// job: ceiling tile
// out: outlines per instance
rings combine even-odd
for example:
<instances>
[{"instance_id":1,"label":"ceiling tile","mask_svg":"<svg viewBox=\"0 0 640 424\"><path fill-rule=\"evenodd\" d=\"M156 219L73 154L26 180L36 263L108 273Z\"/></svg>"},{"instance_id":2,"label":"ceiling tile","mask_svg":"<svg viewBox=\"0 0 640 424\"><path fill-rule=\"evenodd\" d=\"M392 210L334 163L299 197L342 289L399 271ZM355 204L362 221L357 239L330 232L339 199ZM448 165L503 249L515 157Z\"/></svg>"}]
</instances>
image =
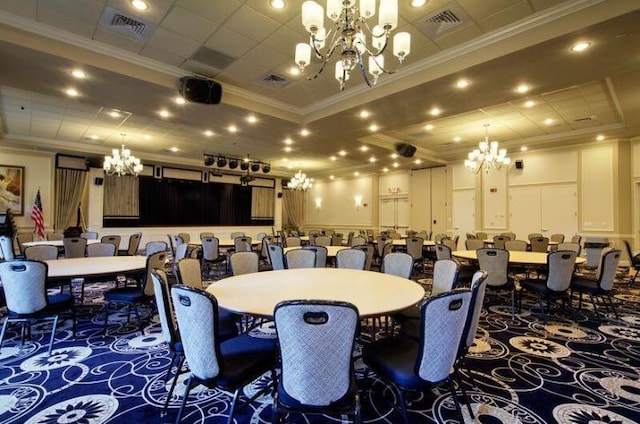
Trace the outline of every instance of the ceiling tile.
<instances>
[{"instance_id":1,"label":"ceiling tile","mask_svg":"<svg viewBox=\"0 0 640 424\"><path fill-rule=\"evenodd\" d=\"M247 6L242 6L237 12L233 14L225 24L230 29L238 33L240 33L256 41L261 41L273 32L279 27L278 23L272 19Z\"/></svg>"},{"instance_id":2,"label":"ceiling tile","mask_svg":"<svg viewBox=\"0 0 640 424\"><path fill-rule=\"evenodd\" d=\"M178 57L185 58L189 58L200 45L200 44L195 41L183 36L159 27L155 32L151 39L147 43L143 51L148 56L147 52L151 50L162 50L173 54ZM175 60L173 60L169 63L175 64Z\"/></svg>"},{"instance_id":3,"label":"ceiling tile","mask_svg":"<svg viewBox=\"0 0 640 424\"><path fill-rule=\"evenodd\" d=\"M203 42L208 38L218 26L218 25L186 9L179 7L174 7L166 17L162 23L162 27L191 39Z\"/></svg>"},{"instance_id":4,"label":"ceiling tile","mask_svg":"<svg viewBox=\"0 0 640 424\"><path fill-rule=\"evenodd\" d=\"M287 1L284 9L275 9L271 7L268 0L247 0L246 4L250 7L278 22L283 24L298 14L300 11L301 4L295 1Z\"/></svg>"},{"instance_id":5,"label":"ceiling tile","mask_svg":"<svg viewBox=\"0 0 640 424\"><path fill-rule=\"evenodd\" d=\"M165 63L178 67L182 65L185 61L185 58L174 54L162 49L148 46L143 48L143 50L139 53L143 56Z\"/></svg>"},{"instance_id":6,"label":"ceiling tile","mask_svg":"<svg viewBox=\"0 0 640 424\"><path fill-rule=\"evenodd\" d=\"M65 31L80 35L85 37L90 38L94 32L95 26L94 22L85 21L77 18L59 14L54 11L46 10L48 11L39 12L39 21L45 24L59 28Z\"/></svg>"},{"instance_id":7,"label":"ceiling tile","mask_svg":"<svg viewBox=\"0 0 640 424\"><path fill-rule=\"evenodd\" d=\"M29 19L36 20L37 16L37 0L4 0L0 2L0 9Z\"/></svg>"},{"instance_id":8,"label":"ceiling tile","mask_svg":"<svg viewBox=\"0 0 640 424\"><path fill-rule=\"evenodd\" d=\"M126 37L115 32L109 31L102 28L98 27L95 32L94 37L95 40L109 45L115 47L134 53L139 54L145 44L132 38Z\"/></svg>"},{"instance_id":9,"label":"ceiling tile","mask_svg":"<svg viewBox=\"0 0 640 424\"><path fill-rule=\"evenodd\" d=\"M289 59L289 56L282 54L268 46L261 44L251 50L243 56L243 61L251 62L262 67L269 69L276 67Z\"/></svg>"},{"instance_id":10,"label":"ceiling tile","mask_svg":"<svg viewBox=\"0 0 640 424\"><path fill-rule=\"evenodd\" d=\"M465 42L473 39L483 34L482 30L478 26L474 24L469 24L463 28L450 32L445 35L434 40L433 41L436 45L442 49L446 49L452 47L454 47Z\"/></svg>"},{"instance_id":11,"label":"ceiling tile","mask_svg":"<svg viewBox=\"0 0 640 424\"><path fill-rule=\"evenodd\" d=\"M144 11L139 11L132 6L130 0L109 0L108 5L113 8L135 16L152 23L157 24L161 23L172 6L175 0L153 0L148 10Z\"/></svg>"},{"instance_id":12,"label":"ceiling tile","mask_svg":"<svg viewBox=\"0 0 640 424\"><path fill-rule=\"evenodd\" d=\"M260 77L268 71L268 69L240 59L231 65L229 67L219 74L219 78L224 81L236 84L245 87L256 82Z\"/></svg>"},{"instance_id":13,"label":"ceiling tile","mask_svg":"<svg viewBox=\"0 0 640 424\"><path fill-rule=\"evenodd\" d=\"M284 55L291 57L293 64L293 59L295 51L295 47L297 43L306 42L308 38L304 37L301 37L294 31L284 26L282 26L266 38L262 43L263 44L270 47Z\"/></svg>"},{"instance_id":14,"label":"ceiling tile","mask_svg":"<svg viewBox=\"0 0 640 424\"><path fill-rule=\"evenodd\" d=\"M478 25L486 32L488 32L505 27L513 23L530 16L533 12L528 2L525 0L514 4L498 12L485 17L478 21Z\"/></svg>"},{"instance_id":15,"label":"ceiling tile","mask_svg":"<svg viewBox=\"0 0 640 424\"><path fill-rule=\"evenodd\" d=\"M176 5L186 8L204 18L217 23L221 23L228 18L241 6L242 2L237 0L215 0L215 4L212 0L177 0Z\"/></svg>"},{"instance_id":16,"label":"ceiling tile","mask_svg":"<svg viewBox=\"0 0 640 424\"><path fill-rule=\"evenodd\" d=\"M259 43L236 32L232 31L225 27L218 30L205 44L207 47L231 57L238 58L243 56L247 52Z\"/></svg>"},{"instance_id":17,"label":"ceiling tile","mask_svg":"<svg viewBox=\"0 0 640 424\"><path fill-rule=\"evenodd\" d=\"M488 16L493 15L510 8L523 0L484 0L480 1L474 0L456 0L464 9L476 22Z\"/></svg>"}]
</instances>

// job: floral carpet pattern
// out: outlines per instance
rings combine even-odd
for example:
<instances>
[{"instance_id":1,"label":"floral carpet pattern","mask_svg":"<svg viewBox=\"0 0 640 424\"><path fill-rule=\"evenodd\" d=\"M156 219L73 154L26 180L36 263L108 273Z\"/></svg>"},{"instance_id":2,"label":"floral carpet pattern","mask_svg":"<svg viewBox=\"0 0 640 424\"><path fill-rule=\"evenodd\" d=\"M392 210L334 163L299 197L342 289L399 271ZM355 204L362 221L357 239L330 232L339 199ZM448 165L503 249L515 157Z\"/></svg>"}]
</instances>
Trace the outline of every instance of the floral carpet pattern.
<instances>
[{"instance_id":1,"label":"floral carpet pattern","mask_svg":"<svg viewBox=\"0 0 640 424\"><path fill-rule=\"evenodd\" d=\"M602 322L597 321L590 305L565 315L551 315L546 323L535 313L535 302L525 297L522 311L512 319L509 293L489 297L483 311L476 341L468 356L469 370L463 368L463 379L476 420L463 408L465 422L528 424L560 423L567 424L614 423L640 423L640 283L630 289L625 281L616 284L619 320L612 314L604 314ZM172 356L163 341L157 316L140 333L134 319L128 324L125 311L111 314L107 337L102 332L101 292L112 283L98 283L87 286L85 305L80 310L76 340L71 337L71 321L61 321L51 357L46 354L50 323L45 321L32 326L30 339L20 346L19 326L10 326L0 353L0 423L56 424L149 423L174 422L188 373L181 375L166 416L159 415L171 384L163 379ZM402 417L393 408L394 393L358 360L356 364L364 423L399 423ZM446 389L407 395L410 423L456 423L453 399ZM199 387L190 392L183 423L226 423L231 393ZM270 422L272 397L267 393L237 412L236 423L259 424ZM291 415L289 423L347 423L346 417ZM245 388L244 394L249 397L271 383L268 373ZM274 337L273 325L266 324L255 335L263 337Z\"/></svg>"}]
</instances>

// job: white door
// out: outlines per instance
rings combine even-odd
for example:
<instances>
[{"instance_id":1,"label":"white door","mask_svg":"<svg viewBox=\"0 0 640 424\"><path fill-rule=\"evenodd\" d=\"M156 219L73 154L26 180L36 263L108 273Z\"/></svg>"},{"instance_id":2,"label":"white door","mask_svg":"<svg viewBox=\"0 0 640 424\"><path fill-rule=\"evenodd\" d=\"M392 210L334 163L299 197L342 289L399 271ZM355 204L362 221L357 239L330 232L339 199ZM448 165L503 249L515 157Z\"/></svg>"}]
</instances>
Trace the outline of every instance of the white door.
<instances>
[{"instance_id":1,"label":"white door","mask_svg":"<svg viewBox=\"0 0 640 424\"><path fill-rule=\"evenodd\" d=\"M404 234L409 227L411 215L411 211L410 202L408 197L395 197L391 198L380 198L379 219L379 226L381 230L394 229L400 233Z\"/></svg>"},{"instance_id":2,"label":"white door","mask_svg":"<svg viewBox=\"0 0 640 424\"><path fill-rule=\"evenodd\" d=\"M526 240L529 233L541 233L542 231L540 188L528 188L514 188L510 189L509 198L509 222L508 229L516 234L517 239Z\"/></svg>"},{"instance_id":3,"label":"white door","mask_svg":"<svg viewBox=\"0 0 640 424\"><path fill-rule=\"evenodd\" d=\"M431 227L431 172L429 168L420 170L412 171L411 176L411 216L410 227L417 231L423 230L428 231Z\"/></svg>"},{"instance_id":4,"label":"white door","mask_svg":"<svg viewBox=\"0 0 640 424\"><path fill-rule=\"evenodd\" d=\"M395 228L395 199L382 199L381 197L379 204L379 226L381 230L386 230Z\"/></svg>"},{"instance_id":5,"label":"white door","mask_svg":"<svg viewBox=\"0 0 640 424\"><path fill-rule=\"evenodd\" d=\"M431 226L432 234L447 233L447 226L446 219L447 213L446 180L446 167L439 167L437 168L432 168L431 181L431 195L432 193L431 214L432 219Z\"/></svg>"},{"instance_id":6,"label":"white door","mask_svg":"<svg viewBox=\"0 0 640 424\"><path fill-rule=\"evenodd\" d=\"M565 239L569 239L578 232L577 223L577 189L573 186L565 186L561 187L555 187L543 188L541 191L541 223L542 233L548 237L553 234L558 233L565 235Z\"/></svg>"},{"instance_id":7,"label":"white door","mask_svg":"<svg viewBox=\"0 0 640 424\"><path fill-rule=\"evenodd\" d=\"M475 232L475 189L469 189L467 190L457 190L453 192L453 202L452 206L454 235L459 235L461 240L465 240L466 234Z\"/></svg>"},{"instance_id":8,"label":"white door","mask_svg":"<svg viewBox=\"0 0 640 424\"><path fill-rule=\"evenodd\" d=\"M408 197L396 199L396 219L397 231L402 234L406 234L406 231L409 229L411 221L411 205Z\"/></svg>"}]
</instances>

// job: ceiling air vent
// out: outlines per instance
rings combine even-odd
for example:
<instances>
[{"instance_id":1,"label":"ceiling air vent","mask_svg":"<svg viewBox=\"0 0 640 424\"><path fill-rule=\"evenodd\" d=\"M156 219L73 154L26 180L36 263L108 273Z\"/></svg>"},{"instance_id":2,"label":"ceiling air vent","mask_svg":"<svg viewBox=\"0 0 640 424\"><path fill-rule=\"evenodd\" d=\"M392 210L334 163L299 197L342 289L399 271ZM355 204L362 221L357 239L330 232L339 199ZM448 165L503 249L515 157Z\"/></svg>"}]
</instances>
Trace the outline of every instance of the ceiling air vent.
<instances>
[{"instance_id":1,"label":"ceiling air vent","mask_svg":"<svg viewBox=\"0 0 640 424\"><path fill-rule=\"evenodd\" d=\"M146 21L134 15L129 14L110 7L107 7L100 21L101 26L111 31L117 32L130 37L133 37L139 40L147 40L155 29L156 25Z\"/></svg>"},{"instance_id":2,"label":"ceiling air vent","mask_svg":"<svg viewBox=\"0 0 640 424\"><path fill-rule=\"evenodd\" d=\"M587 122L594 121L598 119L596 115L593 115L589 116L581 117L573 119L574 122Z\"/></svg>"},{"instance_id":3,"label":"ceiling air vent","mask_svg":"<svg viewBox=\"0 0 640 424\"><path fill-rule=\"evenodd\" d=\"M452 3L447 6L415 22L415 25L421 29L428 37L433 39L443 35L453 30L469 24L470 21L467 15L461 7L456 3Z\"/></svg>"},{"instance_id":4,"label":"ceiling air vent","mask_svg":"<svg viewBox=\"0 0 640 424\"><path fill-rule=\"evenodd\" d=\"M259 80L262 84L274 87L283 87L291 83L291 80L274 73L269 73L262 76Z\"/></svg>"}]
</instances>

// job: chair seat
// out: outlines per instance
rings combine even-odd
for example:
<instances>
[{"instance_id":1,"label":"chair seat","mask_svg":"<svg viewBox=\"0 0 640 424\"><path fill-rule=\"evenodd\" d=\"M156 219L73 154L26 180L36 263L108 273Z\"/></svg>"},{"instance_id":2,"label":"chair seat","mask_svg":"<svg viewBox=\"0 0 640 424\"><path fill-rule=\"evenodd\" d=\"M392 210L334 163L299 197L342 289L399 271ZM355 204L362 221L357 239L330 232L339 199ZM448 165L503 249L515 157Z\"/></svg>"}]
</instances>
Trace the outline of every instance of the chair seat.
<instances>
[{"instance_id":1,"label":"chair seat","mask_svg":"<svg viewBox=\"0 0 640 424\"><path fill-rule=\"evenodd\" d=\"M513 289L514 285L514 279L510 277L508 277L506 283L501 285L491 285L487 284L486 289L489 290L509 290Z\"/></svg>"},{"instance_id":2,"label":"chair seat","mask_svg":"<svg viewBox=\"0 0 640 424\"><path fill-rule=\"evenodd\" d=\"M425 387L425 381L421 380L416 374L415 369L415 364L419 349L419 345L418 341L406 338L389 338L369 344L363 347L363 360L376 374L380 375L388 380L393 381L401 388L407 390L417 390Z\"/></svg>"},{"instance_id":3,"label":"chair seat","mask_svg":"<svg viewBox=\"0 0 640 424\"><path fill-rule=\"evenodd\" d=\"M317 410L318 412L322 411L333 410L337 412L336 410L347 409L353 409L353 400L358 391L355 375L351 375L350 384L348 389L344 396L328 405L314 407L309 405L304 404L290 396L284 389L283 384L278 385L278 391L279 403L286 408L294 408L312 413Z\"/></svg>"},{"instance_id":4,"label":"chair seat","mask_svg":"<svg viewBox=\"0 0 640 424\"><path fill-rule=\"evenodd\" d=\"M605 292L599 288L597 280L586 278L574 278L571 283L571 289L576 290L587 293L594 294Z\"/></svg>"},{"instance_id":5,"label":"chair seat","mask_svg":"<svg viewBox=\"0 0 640 424\"><path fill-rule=\"evenodd\" d=\"M48 305L47 309L50 311L59 311L69 309L73 307L75 299L72 294L64 293L58 293L58 294L47 295L48 301Z\"/></svg>"},{"instance_id":6,"label":"chair seat","mask_svg":"<svg viewBox=\"0 0 640 424\"><path fill-rule=\"evenodd\" d=\"M218 308L218 335L222 341L234 337L238 336L238 330L237 323L239 315L227 310L223 308Z\"/></svg>"},{"instance_id":7,"label":"chair seat","mask_svg":"<svg viewBox=\"0 0 640 424\"><path fill-rule=\"evenodd\" d=\"M124 287L122 288L112 289L104 292L104 297L105 301L112 302L128 302L130 303L140 301L146 298L146 296L143 291L136 287Z\"/></svg>"},{"instance_id":8,"label":"chair seat","mask_svg":"<svg viewBox=\"0 0 640 424\"><path fill-rule=\"evenodd\" d=\"M241 386L248 382L252 381L263 372L271 367L275 359L277 348L275 339L264 339L252 337L245 334L220 342L222 373L210 382L202 382L207 385L211 384L223 387L236 387Z\"/></svg>"}]
</instances>

